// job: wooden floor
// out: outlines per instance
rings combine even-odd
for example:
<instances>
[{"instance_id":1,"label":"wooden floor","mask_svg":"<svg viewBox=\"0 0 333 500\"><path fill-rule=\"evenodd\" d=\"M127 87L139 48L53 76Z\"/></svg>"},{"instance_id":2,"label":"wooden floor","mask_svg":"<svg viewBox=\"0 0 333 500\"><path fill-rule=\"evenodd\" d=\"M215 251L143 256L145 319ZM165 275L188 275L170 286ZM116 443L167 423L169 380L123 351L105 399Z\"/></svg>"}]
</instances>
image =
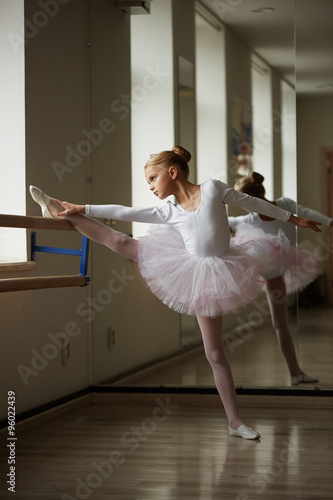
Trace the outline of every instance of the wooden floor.
<instances>
[{"instance_id":1,"label":"wooden floor","mask_svg":"<svg viewBox=\"0 0 333 500\"><path fill-rule=\"evenodd\" d=\"M236 387L283 388L291 386L288 369L277 343L276 335L269 320L263 324L246 331L225 335L226 350L235 380ZM333 308L316 308L308 310L301 309L298 316L290 316L289 320L301 366L306 372L316 376L320 382L312 384L301 384L298 389L333 389ZM111 384L121 386L149 386L156 387L160 386L171 387L214 387L214 382L212 372L202 349L198 348L184 358L166 363ZM106 381L103 385L110 385L110 381Z\"/></svg>"},{"instance_id":2,"label":"wooden floor","mask_svg":"<svg viewBox=\"0 0 333 500\"><path fill-rule=\"evenodd\" d=\"M217 395L162 394L127 394L116 393L91 395L85 399L85 404L29 428L26 424L18 425L16 447L16 490L14 494L7 490L8 459L9 453L7 434L1 433L0 498L20 500L218 500L333 500L333 404L330 398L315 397L315 386L324 389L333 387L332 359L332 335L333 313L323 315L321 311L311 311L301 316L303 336L300 351L303 368L321 378L319 383L310 385L314 391L313 397L272 396L270 401L252 396L238 396L243 421L260 432L263 439L255 442L229 436L224 411ZM245 387L291 387L284 361L277 347L275 335L270 325L264 324L243 341L228 347L228 354L237 385ZM185 360L151 370L118 384L137 386L214 386L211 371L202 351Z\"/></svg>"},{"instance_id":3,"label":"wooden floor","mask_svg":"<svg viewBox=\"0 0 333 500\"><path fill-rule=\"evenodd\" d=\"M68 414L25 431L21 429L17 434L16 494L6 491L5 480L8 469L5 436L1 440L1 474L0 499L24 499L63 500L83 499L102 500L255 500L316 500L333 498L333 440L332 409L314 408L241 408L244 421L262 433L261 441L250 441L228 436L225 415L219 402L214 395L211 404L201 400L186 402L186 396L150 395L138 396L134 401L122 401L109 394L110 401L103 401L73 410Z\"/></svg>"}]
</instances>

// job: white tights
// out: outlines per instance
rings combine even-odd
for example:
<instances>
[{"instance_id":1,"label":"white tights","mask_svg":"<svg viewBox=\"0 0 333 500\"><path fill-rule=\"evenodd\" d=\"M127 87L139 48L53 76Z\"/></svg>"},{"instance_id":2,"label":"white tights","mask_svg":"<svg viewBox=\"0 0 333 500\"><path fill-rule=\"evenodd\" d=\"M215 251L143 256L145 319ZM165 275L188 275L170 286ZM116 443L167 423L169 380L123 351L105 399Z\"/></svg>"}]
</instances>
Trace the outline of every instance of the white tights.
<instances>
[{"instance_id":1,"label":"white tights","mask_svg":"<svg viewBox=\"0 0 333 500\"><path fill-rule=\"evenodd\" d=\"M239 416L233 377L229 363L226 357L224 343L222 335L223 331L223 322L222 317L213 318L203 317L198 315L197 319L201 330L205 352L207 358L212 368L216 386L224 406L229 424L233 429L237 429L242 423Z\"/></svg>"},{"instance_id":2,"label":"white tights","mask_svg":"<svg viewBox=\"0 0 333 500\"><path fill-rule=\"evenodd\" d=\"M287 315L287 298L285 282L283 276L279 276L266 282L266 293L270 309L272 322L273 327L274 327L281 350L286 360L291 376L296 376L304 373L301 369L298 362L294 345L288 324Z\"/></svg>"},{"instance_id":3,"label":"white tights","mask_svg":"<svg viewBox=\"0 0 333 500\"><path fill-rule=\"evenodd\" d=\"M106 246L115 252L136 262L137 258L138 241L123 233L116 231L93 218L80 214L74 214L61 217L66 219L82 234L94 241ZM53 199L48 206L48 209L55 218L58 212L64 209Z\"/></svg>"}]
</instances>

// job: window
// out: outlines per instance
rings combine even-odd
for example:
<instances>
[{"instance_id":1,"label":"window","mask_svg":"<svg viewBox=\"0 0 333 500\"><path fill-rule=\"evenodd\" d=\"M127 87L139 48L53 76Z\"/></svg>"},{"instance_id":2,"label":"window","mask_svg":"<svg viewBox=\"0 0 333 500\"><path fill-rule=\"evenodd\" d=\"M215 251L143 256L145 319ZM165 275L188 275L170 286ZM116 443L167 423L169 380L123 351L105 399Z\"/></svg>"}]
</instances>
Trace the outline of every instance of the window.
<instances>
[{"instance_id":1,"label":"window","mask_svg":"<svg viewBox=\"0 0 333 500\"><path fill-rule=\"evenodd\" d=\"M252 87L252 104L253 108L252 112L253 122L253 145L254 149L253 160L253 170L262 174L265 178L265 183L266 195L268 199L274 199L273 172L273 141L272 104L272 80L271 69L260 59L253 55L251 63Z\"/></svg>"},{"instance_id":2,"label":"window","mask_svg":"<svg viewBox=\"0 0 333 500\"><path fill-rule=\"evenodd\" d=\"M0 187L0 214L26 215L25 151L25 104L24 73L25 69L24 62L24 0L0 0L0 58L3 70L0 81L0 167L1 180ZM0 228L0 263L9 262L22 262L27 260L26 235L26 229Z\"/></svg>"},{"instance_id":3,"label":"window","mask_svg":"<svg viewBox=\"0 0 333 500\"><path fill-rule=\"evenodd\" d=\"M281 83L282 111L281 125L282 139L282 178L283 196L289 197L293 199L297 199L297 168L296 133L296 97L295 90L287 83L283 81Z\"/></svg>"},{"instance_id":4,"label":"window","mask_svg":"<svg viewBox=\"0 0 333 500\"><path fill-rule=\"evenodd\" d=\"M218 29L210 25L201 15L196 14L196 95L197 117L197 182L201 183L211 177L216 178L224 182L228 182L227 161L226 105L225 57L225 50L224 31L221 25Z\"/></svg>"},{"instance_id":5,"label":"window","mask_svg":"<svg viewBox=\"0 0 333 500\"><path fill-rule=\"evenodd\" d=\"M132 205L142 207L156 205L163 203L152 195L144 175L144 166L149 158L149 153L153 154L166 149L166 145L174 146L174 115L173 92L172 27L172 6L170 0L157 3L149 16L131 16L131 81L132 88L131 99L132 157ZM141 236L147 232L148 224L133 223L133 237Z\"/></svg>"}]
</instances>

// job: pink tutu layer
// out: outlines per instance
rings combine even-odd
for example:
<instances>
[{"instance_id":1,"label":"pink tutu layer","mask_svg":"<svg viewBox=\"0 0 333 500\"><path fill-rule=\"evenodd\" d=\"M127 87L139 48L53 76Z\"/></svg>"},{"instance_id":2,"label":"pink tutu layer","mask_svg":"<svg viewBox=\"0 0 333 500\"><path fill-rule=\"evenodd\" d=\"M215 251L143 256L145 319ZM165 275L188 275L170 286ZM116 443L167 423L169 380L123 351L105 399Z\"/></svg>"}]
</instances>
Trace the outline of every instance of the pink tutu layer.
<instances>
[{"instance_id":1,"label":"pink tutu layer","mask_svg":"<svg viewBox=\"0 0 333 500\"><path fill-rule=\"evenodd\" d=\"M265 283L261 276L268 264L267 248L263 248L255 242L251 241L237 245L232 239L229 253L221 257L198 257L188 253L179 233L170 227L157 227L149 235L139 238L138 265L140 272L151 291L166 305L177 312L192 315L197 314L208 317L214 317L235 310L254 299L262 290Z\"/></svg>"},{"instance_id":2,"label":"pink tutu layer","mask_svg":"<svg viewBox=\"0 0 333 500\"><path fill-rule=\"evenodd\" d=\"M235 239L238 243L243 243L254 239L270 256L269 266L263 274L264 280L269 280L277 277L283 275L285 280L287 293L289 294L303 289L318 277L321 273L318 263L314 255L309 251L299 247L295 247L291 245L285 234L281 231L276 235L266 233L262 230L249 224L243 223L237 227L237 232Z\"/></svg>"}]
</instances>

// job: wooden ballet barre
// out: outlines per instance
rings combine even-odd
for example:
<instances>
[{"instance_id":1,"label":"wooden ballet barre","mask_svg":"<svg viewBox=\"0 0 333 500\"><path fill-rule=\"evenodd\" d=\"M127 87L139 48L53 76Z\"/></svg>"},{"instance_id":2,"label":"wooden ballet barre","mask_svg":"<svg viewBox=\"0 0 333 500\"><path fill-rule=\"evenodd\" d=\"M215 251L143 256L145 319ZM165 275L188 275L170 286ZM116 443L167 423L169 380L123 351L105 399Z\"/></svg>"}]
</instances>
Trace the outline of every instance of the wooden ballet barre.
<instances>
[{"instance_id":1,"label":"wooden ballet barre","mask_svg":"<svg viewBox=\"0 0 333 500\"><path fill-rule=\"evenodd\" d=\"M68 221L64 219L47 218L34 216L23 216L4 214L0 214L0 227L25 228L34 229L57 230L74 231L76 230L72 224Z\"/></svg>"},{"instance_id":2,"label":"wooden ballet barre","mask_svg":"<svg viewBox=\"0 0 333 500\"><path fill-rule=\"evenodd\" d=\"M76 256L80 256L80 269L78 275L55 276L25 277L0 279L0 292L9 292L51 288L70 287L82 287L88 285L90 280L87 274L87 270L89 246L89 239L82 234L82 245L80 250L64 248L49 247L36 245L36 233L32 231L31 238L31 260L35 261L35 252L41 252L55 254L62 254ZM0 227L55 230L68 231L76 231L76 229L68 220L28 216L23 216L4 214L0 214Z\"/></svg>"},{"instance_id":3,"label":"wooden ballet barre","mask_svg":"<svg viewBox=\"0 0 333 500\"><path fill-rule=\"evenodd\" d=\"M0 279L0 292L10 292L31 290L40 289L64 287L73 287L77 286L81 287L87 284L88 277L80 275L69 275L65 276L54 276L32 277L14 278Z\"/></svg>"}]
</instances>

